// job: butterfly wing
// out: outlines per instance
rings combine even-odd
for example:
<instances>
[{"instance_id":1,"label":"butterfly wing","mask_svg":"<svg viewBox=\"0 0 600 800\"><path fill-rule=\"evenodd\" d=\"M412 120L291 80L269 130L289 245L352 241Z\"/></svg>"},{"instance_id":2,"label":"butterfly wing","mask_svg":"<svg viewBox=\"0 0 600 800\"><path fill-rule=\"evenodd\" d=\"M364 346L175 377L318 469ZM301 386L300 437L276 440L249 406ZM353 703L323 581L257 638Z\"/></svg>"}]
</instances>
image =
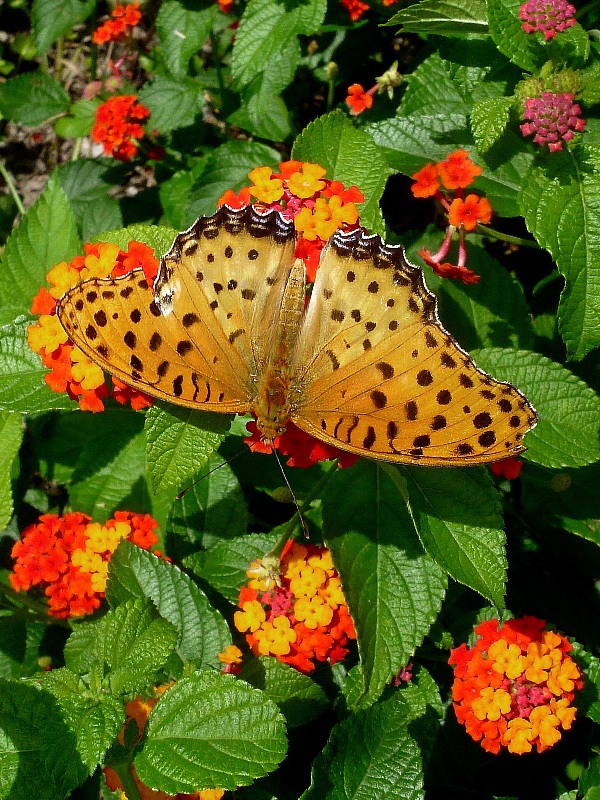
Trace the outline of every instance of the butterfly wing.
<instances>
[{"instance_id":1,"label":"butterfly wing","mask_svg":"<svg viewBox=\"0 0 600 800\"><path fill-rule=\"evenodd\" d=\"M153 291L140 270L116 279L90 279L68 291L57 306L58 316L70 339L100 367L142 392L180 405L227 413L249 411L253 383L268 350L267 331L272 330L291 263L294 244L294 226L275 213L261 214L250 207L237 211L224 207L211 217L201 217L189 230L177 236L171 250L163 257Z\"/></svg>"},{"instance_id":2,"label":"butterfly wing","mask_svg":"<svg viewBox=\"0 0 600 800\"><path fill-rule=\"evenodd\" d=\"M385 245L379 236L366 236L360 231L336 233L325 247L295 354L295 388L300 399L291 417L296 425L312 435L344 450L390 461L436 465L463 465L490 462L523 452L522 437L537 421L534 409L515 387L495 380L479 369L444 329L437 318L436 300L424 284L422 271L407 262L402 248Z\"/></svg>"}]
</instances>

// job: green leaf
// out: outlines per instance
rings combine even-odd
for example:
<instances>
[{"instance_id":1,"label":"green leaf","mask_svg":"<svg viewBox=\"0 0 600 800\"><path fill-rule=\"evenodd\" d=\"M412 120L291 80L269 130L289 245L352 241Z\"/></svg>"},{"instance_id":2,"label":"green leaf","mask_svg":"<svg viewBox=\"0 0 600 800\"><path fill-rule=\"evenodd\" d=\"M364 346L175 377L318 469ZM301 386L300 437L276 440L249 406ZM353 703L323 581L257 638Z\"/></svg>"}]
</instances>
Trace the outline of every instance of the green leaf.
<instances>
[{"instance_id":1,"label":"green leaf","mask_svg":"<svg viewBox=\"0 0 600 800\"><path fill-rule=\"evenodd\" d=\"M43 686L55 696L68 727L77 738L77 752L92 775L98 765L103 766L106 752L116 738L126 718L123 703L103 692L94 697L79 677L66 668L60 668L45 674L43 678Z\"/></svg>"},{"instance_id":2,"label":"green leaf","mask_svg":"<svg viewBox=\"0 0 600 800\"><path fill-rule=\"evenodd\" d=\"M468 265L482 278L479 283L466 286L458 281L440 280L436 289L439 300L439 314L443 324L466 351L483 347L508 347L527 349L533 348L533 333L531 323L531 313L525 300L521 283L490 256L476 237L471 237L468 247L469 257ZM427 269L427 278L434 277ZM440 240L439 229L435 239Z\"/></svg>"},{"instance_id":3,"label":"green leaf","mask_svg":"<svg viewBox=\"0 0 600 800\"><path fill-rule=\"evenodd\" d=\"M138 598L123 603L111 610L97 623L89 623L92 635L81 625L72 636L79 637L83 628L89 650L86 657L91 663L91 671L99 669L103 680L103 687L115 696L142 692L157 679L157 673L166 663L176 644L177 632L174 625L159 615L148 598ZM86 661L79 660L81 665L87 666ZM75 662L71 656L70 663Z\"/></svg>"},{"instance_id":4,"label":"green leaf","mask_svg":"<svg viewBox=\"0 0 600 800\"><path fill-rule=\"evenodd\" d=\"M32 23L32 31L38 56L42 57L55 41L61 36L71 31L74 25L84 21L94 9L96 5L95 0L34 0L31 13Z\"/></svg>"},{"instance_id":5,"label":"green leaf","mask_svg":"<svg viewBox=\"0 0 600 800\"><path fill-rule=\"evenodd\" d=\"M343 112L339 110L321 117L310 123L296 140L292 152L292 158L300 160L318 163L327 170L328 177L344 183L346 187L356 184L365 196L365 202L359 206L360 222L371 232L384 233L384 227L379 202L390 172L386 165L383 153L364 132L355 128Z\"/></svg>"},{"instance_id":6,"label":"green leaf","mask_svg":"<svg viewBox=\"0 0 600 800\"><path fill-rule=\"evenodd\" d=\"M251 533L231 540L219 542L213 546L207 551L199 553L193 553L185 558L184 562L186 567L192 570L197 576L202 578L231 602L236 604L238 600L240 587L248 582L246 572L253 560L264 557L275 545L279 537L277 533L265 534L257 534Z\"/></svg>"},{"instance_id":7,"label":"green leaf","mask_svg":"<svg viewBox=\"0 0 600 800\"><path fill-rule=\"evenodd\" d=\"M396 691L389 699L364 711L359 711L335 727L325 748L313 763L311 787L302 795L302 800L372 800L376 797L388 797L397 800L421 800L424 796L421 756L418 744L408 731L408 724L411 720L410 709L404 701L402 691Z\"/></svg>"},{"instance_id":8,"label":"green leaf","mask_svg":"<svg viewBox=\"0 0 600 800\"><path fill-rule=\"evenodd\" d=\"M339 573L346 601L355 624L365 683L365 700L372 702L378 697L386 684L401 670L422 640L438 613L445 593L446 579L440 568L423 551L403 497L396 482L374 463L363 461L348 469L338 471L328 485L323 498L323 534Z\"/></svg>"},{"instance_id":9,"label":"green leaf","mask_svg":"<svg viewBox=\"0 0 600 800\"><path fill-rule=\"evenodd\" d=\"M0 413L0 530L4 530L12 517L13 507L11 484L11 465L18 453L23 436L23 421L21 415L10 412L4 411Z\"/></svg>"},{"instance_id":10,"label":"green leaf","mask_svg":"<svg viewBox=\"0 0 600 800\"><path fill-rule=\"evenodd\" d=\"M70 261L81 249L75 220L56 175L52 175L43 194L26 213L17 229L12 232L5 246L0 274L0 325L10 323L20 315L28 313L33 298L45 281L46 273L55 265L63 260Z\"/></svg>"},{"instance_id":11,"label":"green leaf","mask_svg":"<svg viewBox=\"0 0 600 800\"><path fill-rule=\"evenodd\" d=\"M172 75L177 78L183 78L186 74L189 60L202 46L210 34L218 15L218 6L212 5L206 8L197 9L191 8L176 0L167 0L160 7L156 21L156 28L161 44L165 61Z\"/></svg>"},{"instance_id":12,"label":"green leaf","mask_svg":"<svg viewBox=\"0 0 600 800\"><path fill-rule=\"evenodd\" d=\"M140 91L138 97L139 102L151 111L150 120L146 123L149 128L157 129L163 134L193 124L197 116L201 115L204 100L202 86L191 78L175 80L159 75L144 85Z\"/></svg>"},{"instance_id":13,"label":"green leaf","mask_svg":"<svg viewBox=\"0 0 600 800\"><path fill-rule=\"evenodd\" d=\"M510 120L510 113L513 103L513 99L509 97L486 98L475 104L471 116L471 125L476 144L480 152L486 152L495 144L504 132Z\"/></svg>"},{"instance_id":14,"label":"green leaf","mask_svg":"<svg viewBox=\"0 0 600 800\"><path fill-rule=\"evenodd\" d=\"M541 245L550 252L566 282L559 306L559 330L565 342L570 358L579 360L600 343L600 306L595 300L600 294L600 182L597 177L600 164L600 144L592 144L538 156L524 176L519 201L527 226Z\"/></svg>"},{"instance_id":15,"label":"green leaf","mask_svg":"<svg viewBox=\"0 0 600 800\"><path fill-rule=\"evenodd\" d=\"M95 119L96 112L100 104L98 100L89 100L83 99L74 104L71 108L69 115L61 118L54 125L57 135L66 138L77 138L87 136L91 134Z\"/></svg>"},{"instance_id":16,"label":"green leaf","mask_svg":"<svg viewBox=\"0 0 600 800\"><path fill-rule=\"evenodd\" d=\"M107 194L113 185L107 175L108 169L114 169L114 165L108 160L79 159L62 165L57 170L58 177L81 230L83 240L88 241L104 231L122 227L123 222L119 202Z\"/></svg>"},{"instance_id":17,"label":"green leaf","mask_svg":"<svg viewBox=\"0 0 600 800\"><path fill-rule=\"evenodd\" d=\"M56 699L48 692L42 689L35 683L27 683L0 679L0 797L10 800L25 800L30 797L39 800L64 800L74 788L85 780L88 771L82 763L76 750L76 738L63 719Z\"/></svg>"},{"instance_id":18,"label":"green leaf","mask_svg":"<svg viewBox=\"0 0 600 800\"><path fill-rule=\"evenodd\" d=\"M385 25L401 25L405 32L432 33L450 36L471 33L482 34L487 33L487 17L485 3L481 0L424 0L402 10L393 16Z\"/></svg>"},{"instance_id":19,"label":"green leaf","mask_svg":"<svg viewBox=\"0 0 600 800\"><path fill-rule=\"evenodd\" d=\"M147 458L149 469L149 476L153 492L158 494L172 488L177 489L190 480L205 466L208 460L222 442L230 424L230 415L213 414L164 404L154 404L146 415Z\"/></svg>"},{"instance_id":20,"label":"green leaf","mask_svg":"<svg viewBox=\"0 0 600 800\"><path fill-rule=\"evenodd\" d=\"M276 168L282 158L277 151L260 143L233 140L225 143L211 152L201 176L192 188L188 199L184 225L191 225L199 215L213 215L218 200L225 191L230 188L237 192L241 187L251 185L247 175L256 166L269 166Z\"/></svg>"},{"instance_id":21,"label":"green leaf","mask_svg":"<svg viewBox=\"0 0 600 800\"><path fill-rule=\"evenodd\" d=\"M239 677L264 693L266 697L276 703L290 728L304 725L320 716L329 706L329 700L322 688L306 675L273 657L266 656L255 659L244 665Z\"/></svg>"},{"instance_id":22,"label":"green leaf","mask_svg":"<svg viewBox=\"0 0 600 800\"><path fill-rule=\"evenodd\" d=\"M9 120L23 125L40 125L50 118L64 113L70 108L70 100L69 96L60 83L54 80L48 75L39 70L34 72L30 72L10 78L4 83L0 85L0 113Z\"/></svg>"},{"instance_id":23,"label":"green leaf","mask_svg":"<svg viewBox=\"0 0 600 800\"><path fill-rule=\"evenodd\" d=\"M507 566L501 505L491 477L483 468L455 469L434 468L428 469L405 467L400 474L406 478L410 506L420 540L429 556L453 579L475 590L495 604L497 608L503 608Z\"/></svg>"},{"instance_id":24,"label":"green leaf","mask_svg":"<svg viewBox=\"0 0 600 800\"><path fill-rule=\"evenodd\" d=\"M112 607L131 598L148 597L153 601L162 617L173 624L178 633L176 650L182 660L193 660L197 665L216 667L221 665L216 655L232 642L229 630L221 615L210 606L206 597L199 587L177 567L128 542L122 542L111 558L106 596Z\"/></svg>"},{"instance_id":25,"label":"green leaf","mask_svg":"<svg viewBox=\"0 0 600 800\"><path fill-rule=\"evenodd\" d=\"M600 443L598 437L598 420L600 416L600 398L589 386L561 365L533 352L492 349L485 349L472 354L478 366L498 379L514 384L525 394L538 413L539 421L536 427L525 436L524 443L528 448L524 456L527 460L552 468L584 466L600 459Z\"/></svg>"},{"instance_id":26,"label":"green leaf","mask_svg":"<svg viewBox=\"0 0 600 800\"><path fill-rule=\"evenodd\" d=\"M252 82L260 72L267 68L279 58L280 54L286 51L293 39L300 35L309 35L315 33L323 21L327 5L325 0L309 0L305 3L293 6L277 0L249 0L241 18L239 27L236 32L232 56L232 75L238 89Z\"/></svg>"},{"instance_id":27,"label":"green leaf","mask_svg":"<svg viewBox=\"0 0 600 800\"><path fill-rule=\"evenodd\" d=\"M184 540L195 546L210 547L217 542L234 538L246 533L248 522L248 514L244 495L238 479L227 462L218 454L214 454L208 461L198 482L186 491L182 498L175 500L170 509L168 529Z\"/></svg>"},{"instance_id":28,"label":"green leaf","mask_svg":"<svg viewBox=\"0 0 600 800\"><path fill-rule=\"evenodd\" d=\"M277 767L287 752L284 721L275 704L261 692L230 676L204 671L179 681L164 693L150 716L146 730L148 735L143 748L134 761L136 770L143 783L171 794L215 787L233 790L269 773Z\"/></svg>"},{"instance_id":29,"label":"green leaf","mask_svg":"<svg viewBox=\"0 0 600 800\"><path fill-rule=\"evenodd\" d=\"M145 482L146 459L145 452L145 436L142 430L143 416L135 412L119 411L104 411L100 419L90 418L78 426L80 430L84 427L90 431L88 437L77 444L71 435L71 445L75 444L78 449L78 459L69 492L72 504L79 510L90 515L95 521L103 522L111 516L114 510L125 505L130 510L144 510L148 495ZM137 488L138 497L134 500L130 495Z\"/></svg>"},{"instance_id":30,"label":"green leaf","mask_svg":"<svg viewBox=\"0 0 600 800\"><path fill-rule=\"evenodd\" d=\"M28 622L13 615L6 610L0 618L0 676L4 678L13 678L26 677L38 673L40 668L38 661L42 639L47 631L47 625L41 622Z\"/></svg>"},{"instance_id":31,"label":"green leaf","mask_svg":"<svg viewBox=\"0 0 600 800\"><path fill-rule=\"evenodd\" d=\"M77 404L64 393L53 393L44 381L44 376L49 372L42 364L40 356L32 351L27 343L26 336L27 328L36 320L29 318L19 320L15 323L2 326L0 330L0 408L15 412L32 413L45 410L74 408Z\"/></svg>"},{"instance_id":32,"label":"green leaf","mask_svg":"<svg viewBox=\"0 0 600 800\"><path fill-rule=\"evenodd\" d=\"M548 58L548 51L542 42L535 35L527 34L522 28L518 13L521 3L517 0L487 0L489 31L492 38L500 51L515 64L529 72L536 72Z\"/></svg>"}]
</instances>

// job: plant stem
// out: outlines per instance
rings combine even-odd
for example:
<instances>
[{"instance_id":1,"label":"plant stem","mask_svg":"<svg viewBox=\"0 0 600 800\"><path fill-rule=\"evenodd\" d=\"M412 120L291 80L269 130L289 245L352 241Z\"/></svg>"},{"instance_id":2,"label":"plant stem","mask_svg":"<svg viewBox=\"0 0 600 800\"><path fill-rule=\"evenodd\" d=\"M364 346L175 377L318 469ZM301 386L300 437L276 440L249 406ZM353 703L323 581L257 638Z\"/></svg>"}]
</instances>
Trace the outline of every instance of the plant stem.
<instances>
[{"instance_id":1,"label":"plant stem","mask_svg":"<svg viewBox=\"0 0 600 800\"><path fill-rule=\"evenodd\" d=\"M143 800L133 776L130 768L132 764L119 761L121 762L110 763L111 768L116 772L122 784L128 800Z\"/></svg>"},{"instance_id":2,"label":"plant stem","mask_svg":"<svg viewBox=\"0 0 600 800\"><path fill-rule=\"evenodd\" d=\"M13 601L4 607L14 608L13 603L16 603L34 613L28 615L30 621L38 621L48 625L54 624L71 629L71 627L66 619L52 618L48 617L48 607L42 602L36 600L24 592L18 592L5 584L0 583L0 596L4 596L5 599Z\"/></svg>"},{"instance_id":3,"label":"plant stem","mask_svg":"<svg viewBox=\"0 0 600 800\"><path fill-rule=\"evenodd\" d=\"M56 41L55 62L55 78L59 83L62 78L63 62L64 44L64 40L61 35Z\"/></svg>"},{"instance_id":4,"label":"plant stem","mask_svg":"<svg viewBox=\"0 0 600 800\"><path fill-rule=\"evenodd\" d=\"M6 182L10 192L21 215L25 215L25 209L16 189L12 177L6 168L3 160L0 160L0 171Z\"/></svg>"},{"instance_id":5,"label":"plant stem","mask_svg":"<svg viewBox=\"0 0 600 800\"><path fill-rule=\"evenodd\" d=\"M529 240L503 233L487 226L480 225L478 224L474 231L478 234L509 243L527 247L534 249L542 249L538 243L534 240Z\"/></svg>"},{"instance_id":6,"label":"plant stem","mask_svg":"<svg viewBox=\"0 0 600 800\"><path fill-rule=\"evenodd\" d=\"M72 162L78 159L80 154L81 149L83 140L82 137L78 137L75 141L73 152L71 158Z\"/></svg>"}]
</instances>

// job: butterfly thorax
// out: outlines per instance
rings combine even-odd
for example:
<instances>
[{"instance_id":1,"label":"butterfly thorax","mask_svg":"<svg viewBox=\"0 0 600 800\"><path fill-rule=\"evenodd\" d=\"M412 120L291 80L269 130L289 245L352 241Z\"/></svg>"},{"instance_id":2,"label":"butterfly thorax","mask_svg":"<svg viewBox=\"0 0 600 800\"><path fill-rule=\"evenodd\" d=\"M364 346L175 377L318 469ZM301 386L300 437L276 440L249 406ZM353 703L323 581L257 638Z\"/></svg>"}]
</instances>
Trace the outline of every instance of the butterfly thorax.
<instances>
[{"instance_id":1,"label":"butterfly thorax","mask_svg":"<svg viewBox=\"0 0 600 800\"><path fill-rule=\"evenodd\" d=\"M304 312L305 298L305 268L301 259L296 259L287 281L277 319L274 323L276 333L266 366L257 379L256 386L257 392L252 406L263 441L270 443L285 432L293 407L293 401L291 388L293 371L291 364L293 353Z\"/></svg>"}]
</instances>

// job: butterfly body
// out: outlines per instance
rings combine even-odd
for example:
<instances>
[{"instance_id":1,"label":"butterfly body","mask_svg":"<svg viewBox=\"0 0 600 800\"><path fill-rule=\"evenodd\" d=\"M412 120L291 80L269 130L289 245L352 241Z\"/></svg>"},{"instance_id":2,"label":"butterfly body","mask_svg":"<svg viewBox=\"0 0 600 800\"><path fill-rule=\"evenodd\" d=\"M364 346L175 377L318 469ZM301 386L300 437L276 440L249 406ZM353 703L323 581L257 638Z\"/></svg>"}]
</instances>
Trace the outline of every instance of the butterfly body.
<instances>
[{"instance_id":1,"label":"butterfly body","mask_svg":"<svg viewBox=\"0 0 600 800\"><path fill-rule=\"evenodd\" d=\"M387 246L378 236L356 231L334 234L324 249L308 305L303 261L294 258L295 227L278 212L260 212L250 206L237 211L224 206L213 217L201 217L187 232L178 235L170 251L163 257L154 289L149 288L140 270L118 279L91 279L70 290L60 301L57 314L70 338L99 366L143 392L178 405L225 413L254 413L263 440L270 443L284 431L290 420L314 437L350 452L396 462L435 465L465 465L488 462L515 455L524 450L523 436L536 422L535 410L515 387L495 380L479 369L438 322L435 297L426 288L421 270L407 262L402 247Z\"/></svg>"}]
</instances>

